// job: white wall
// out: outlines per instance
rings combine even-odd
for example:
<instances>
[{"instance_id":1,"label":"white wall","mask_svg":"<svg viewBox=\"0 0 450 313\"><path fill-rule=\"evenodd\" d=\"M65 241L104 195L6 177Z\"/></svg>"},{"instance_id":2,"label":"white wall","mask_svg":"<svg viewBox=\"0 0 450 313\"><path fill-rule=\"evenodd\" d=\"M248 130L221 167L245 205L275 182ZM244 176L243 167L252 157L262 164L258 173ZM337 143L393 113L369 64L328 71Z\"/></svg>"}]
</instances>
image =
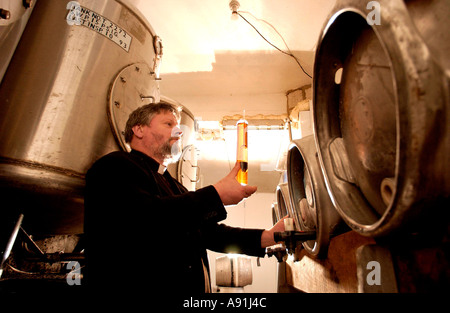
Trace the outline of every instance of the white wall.
<instances>
[{"instance_id":1,"label":"white wall","mask_svg":"<svg viewBox=\"0 0 450 313\"><path fill-rule=\"evenodd\" d=\"M258 193L258 192L237 205L227 207L228 216L224 223L230 226L249 228L262 228L267 229L273 226L272 221L271 205L276 200L275 193ZM244 292L251 293L277 293L277 261L275 257L268 258L267 256L264 258L260 258L260 267L257 267L257 257L251 257L252 261L252 267L253 281L252 285L244 287ZM215 277L215 262L216 258L225 254L208 251L208 255L210 264L211 276L211 284L213 291L216 290Z\"/></svg>"}]
</instances>

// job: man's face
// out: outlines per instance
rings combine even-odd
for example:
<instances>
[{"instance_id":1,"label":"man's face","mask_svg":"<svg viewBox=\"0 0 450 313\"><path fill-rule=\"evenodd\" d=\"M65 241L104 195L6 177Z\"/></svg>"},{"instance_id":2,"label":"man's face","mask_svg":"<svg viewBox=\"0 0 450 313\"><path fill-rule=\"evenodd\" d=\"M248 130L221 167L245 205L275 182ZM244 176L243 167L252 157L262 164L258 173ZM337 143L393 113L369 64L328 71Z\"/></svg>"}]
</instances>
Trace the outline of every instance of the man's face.
<instances>
[{"instance_id":1,"label":"man's face","mask_svg":"<svg viewBox=\"0 0 450 313\"><path fill-rule=\"evenodd\" d=\"M159 114L155 115L148 126L146 125L143 126L143 143L146 148L153 153L153 155L161 159L167 160L178 157L181 152L181 132L176 118L174 114L170 112L162 112Z\"/></svg>"}]
</instances>

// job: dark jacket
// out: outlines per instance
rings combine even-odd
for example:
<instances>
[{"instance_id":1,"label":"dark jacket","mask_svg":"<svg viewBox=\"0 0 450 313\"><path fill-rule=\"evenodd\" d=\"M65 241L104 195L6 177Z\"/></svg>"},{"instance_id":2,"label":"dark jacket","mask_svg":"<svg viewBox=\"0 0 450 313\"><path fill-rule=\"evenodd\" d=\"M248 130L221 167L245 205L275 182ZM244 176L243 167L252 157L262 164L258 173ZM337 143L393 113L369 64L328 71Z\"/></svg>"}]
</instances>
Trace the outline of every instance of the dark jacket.
<instances>
[{"instance_id":1,"label":"dark jacket","mask_svg":"<svg viewBox=\"0 0 450 313\"><path fill-rule=\"evenodd\" d=\"M188 191L166 171L162 175L158 173L159 163L139 151L128 152L113 152L101 158L91 167L86 176L85 209L85 234L87 242L86 252L87 262L85 273L88 286L96 288L110 288L117 291L122 290L137 292L147 287L151 289L157 286L161 292L201 293L205 291L205 280L202 262L209 269L206 248L218 252L233 252L256 256L264 256L264 249L259 246L263 229L246 229L231 227L218 223L226 218L227 213L214 186L208 186L193 192Z\"/></svg>"}]
</instances>

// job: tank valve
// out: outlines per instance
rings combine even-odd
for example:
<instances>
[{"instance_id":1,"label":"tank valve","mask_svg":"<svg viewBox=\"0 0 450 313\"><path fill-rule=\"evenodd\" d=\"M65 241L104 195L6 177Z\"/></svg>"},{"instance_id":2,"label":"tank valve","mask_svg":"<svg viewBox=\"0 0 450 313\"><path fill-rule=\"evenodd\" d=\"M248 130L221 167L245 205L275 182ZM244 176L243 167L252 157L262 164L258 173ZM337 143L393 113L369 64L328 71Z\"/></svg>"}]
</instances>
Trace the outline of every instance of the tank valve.
<instances>
[{"instance_id":1,"label":"tank valve","mask_svg":"<svg viewBox=\"0 0 450 313\"><path fill-rule=\"evenodd\" d=\"M284 242L287 250L288 254L293 255L297 246L301 244L302 242L316 239L316 231L297 231L289 230L282 232L274 232L274 238L275 242Z\"/></svg>"},{"instance_id":2,"label":"tank valve","mask_svg":"<svg viewBox=\"0 0 450 313\"><path fill-rule=\"evenodd\" d=\"M268 247L266 249L266 255L267 253L268 257L275 256L279 263L280 263L286 260L287 259L287 255L286 248L284 245L278 245L274 246Z\"/></svg>"}]
</instances>

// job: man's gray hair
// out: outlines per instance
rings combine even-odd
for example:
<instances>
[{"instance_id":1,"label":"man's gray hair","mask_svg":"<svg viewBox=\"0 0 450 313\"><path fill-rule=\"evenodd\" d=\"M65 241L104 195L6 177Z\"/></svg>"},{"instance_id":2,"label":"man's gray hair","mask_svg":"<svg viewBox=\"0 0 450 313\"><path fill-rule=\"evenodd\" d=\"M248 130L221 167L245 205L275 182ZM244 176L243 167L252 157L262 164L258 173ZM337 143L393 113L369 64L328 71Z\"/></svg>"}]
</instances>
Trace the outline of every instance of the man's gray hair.
<instances>
[{"instance_id":1,"label":"man's gray hair","mask_svg":"<svg viewBox=\"0 0 450 313\"><path fill-rule=\"evenodd\" d=\"M144 105L140 107L135 110L130 114L126 124L124 137L125 136L126 143L130 143L134 133L133 132L132 128L137 125L149 125L154 116L163 112L172 112L176 117L179 122L180 118L180 114L178 109L176 106L166 103L158 103L156 104L150 104Z\"/></svg>"}]
</instances>

